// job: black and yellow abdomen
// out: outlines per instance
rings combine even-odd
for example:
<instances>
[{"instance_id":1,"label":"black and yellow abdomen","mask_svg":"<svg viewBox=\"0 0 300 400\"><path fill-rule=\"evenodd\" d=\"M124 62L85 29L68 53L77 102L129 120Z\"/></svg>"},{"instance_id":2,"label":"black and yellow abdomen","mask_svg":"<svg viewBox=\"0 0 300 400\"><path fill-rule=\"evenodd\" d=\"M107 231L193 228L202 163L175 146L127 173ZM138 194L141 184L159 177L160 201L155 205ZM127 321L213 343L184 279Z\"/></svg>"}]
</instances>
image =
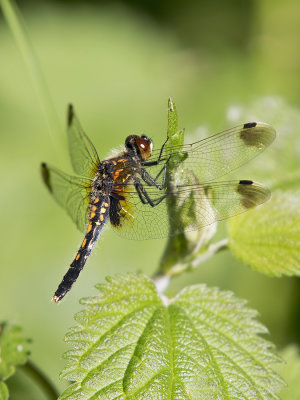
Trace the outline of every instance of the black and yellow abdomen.
<instances>
[{"instance_id":1,"label":"black and yellow abdomen","mask_svg":"<svg viewBox=\"0 0 300 400\"><path fill-rule=\"evenodd\" d=\"M85 237L74 259L53 297L53 301L58 302L64 297L78 277L92 251L101 233L104 226L107 222L109 215L110 203L110 199L108 195L102 195L95 198L90 206L89 215L89 224L88 224Z\"/></svg>"}]
</instances>

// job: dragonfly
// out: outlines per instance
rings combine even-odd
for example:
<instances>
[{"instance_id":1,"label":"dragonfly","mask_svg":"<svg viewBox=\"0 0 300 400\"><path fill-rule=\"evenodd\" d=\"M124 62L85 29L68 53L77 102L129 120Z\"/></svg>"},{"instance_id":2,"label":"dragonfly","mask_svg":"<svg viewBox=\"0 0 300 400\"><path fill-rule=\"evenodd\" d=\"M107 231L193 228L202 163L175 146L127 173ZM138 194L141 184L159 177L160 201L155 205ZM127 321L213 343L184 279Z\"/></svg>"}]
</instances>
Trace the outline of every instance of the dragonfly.
<instances>
[{"instance_id":1,"label":"dragonfly","mask_svg":"<svg viewBox=\"0 0 300 400\"><path fill-rule=\"evenodd\" d=\"M85 265L105 225L109 222L113 229L123 237L138 240L161 238L189 231L199 230L218 221L237 215L267 201L271 195L269 189L262 185L251 180L215 181L254 158L273 142L277 132L269 125L262 122L249 122L218 133L190 144L168 145L169 137L158 150L153 149L153 141L145 135L140 136L132 134L126 137L124 149L101 161L95 148L81 126L72 105L68 105L67 130L69 152L72 166L76 175L69 175L45 163L40 164L44 183L56 201L65 209L80 231L85 234L81 245L53 297L53 301L58 302L68 293ZM170 207L175 208L175 212L170 212Z\"/></svg>"}]
</instances>

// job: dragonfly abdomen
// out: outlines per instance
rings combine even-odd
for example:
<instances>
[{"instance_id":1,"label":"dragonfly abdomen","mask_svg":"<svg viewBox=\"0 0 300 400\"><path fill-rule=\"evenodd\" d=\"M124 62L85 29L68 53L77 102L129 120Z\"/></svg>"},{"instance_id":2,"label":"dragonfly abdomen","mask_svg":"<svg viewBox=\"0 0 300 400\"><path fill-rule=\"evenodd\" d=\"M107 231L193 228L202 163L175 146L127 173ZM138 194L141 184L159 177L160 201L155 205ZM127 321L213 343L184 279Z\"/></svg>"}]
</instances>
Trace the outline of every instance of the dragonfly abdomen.
<instances>
[{"instance_id":1,"label":"dragonfly abdomen","mask_svg":"<svg viewBox=\"0 0 300 400\"><path fill-rule=\"evenodd\" d=\"M76 255L67 272L64 276L54 295L52 301L59 302L64 297L71 288L73 284L77 279L93 249L109 217L109 211L110 201L108 196L102 196L101 198L97 197L90 206L89 221L85 237Z\"/></svg>"}]
</instances>

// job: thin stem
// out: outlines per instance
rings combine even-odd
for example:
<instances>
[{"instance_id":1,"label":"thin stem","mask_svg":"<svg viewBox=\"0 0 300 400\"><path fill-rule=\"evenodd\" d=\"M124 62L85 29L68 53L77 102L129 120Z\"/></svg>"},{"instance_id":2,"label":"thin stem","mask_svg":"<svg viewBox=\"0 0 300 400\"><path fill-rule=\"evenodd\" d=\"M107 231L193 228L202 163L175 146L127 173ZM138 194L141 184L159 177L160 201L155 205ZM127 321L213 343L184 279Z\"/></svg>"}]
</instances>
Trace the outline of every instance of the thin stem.
<instances>
[{"instance_id":1,"label":"thin stem","mask_svg":"<svg viewBox=\"0 0 300 400\"><path fill-rule=\"evenodd\" d=\"M28 361L25 365L21 366L21 367L25 373L29 375L34 382L38 385L45 394L49 400L55 400L59 397L59 393L58 393L53 385L49 380L32 362Z\"/></svg>"},{"instance_id":2,"label":"thin stem","mask_svg":"<svg viewBox=\"0 0 300 400\"><path fill-rule=\"evenodd\" d=\"M228 238L225 238L216 243L210 244L205 252L201 253L195 258L191 262L184 261L181 263L177 263L168 270L167 274L164 274L160 271L153 276L153 280L156 286L156 288L159 294L162 294L168 287L172 276L179 275L188 270L197 268L199 265L213 256L217 253L228 248Z\"/></svg>"},{"instance_id":3,"label":"thin stem","mask_svg":"<svg viewBox=\"0 0 300 400\"><path fill-rule=\"evenodd\" d=\"M61 140L61 128L57 114L54 106L45 80L38 60L29 37L25 24L20 11L17 6L14 0L0 0L0 4L5 18L15 39L27 67L35 90L49 129L50 136L52 140L55 151L57 154L59 152L58 148L63 147L58 145Z\"/></svg>"},{"instance_id":4,"label":"thin stem","mask_svg":"<svg viewBox=\"0 0 300 400\"><path fill-rule=\"evenodd\" d=\"M161 294L166 290L169 285L170 281L170 276L165 274L159 273L158 273L153 276L153 281L156 287L158 293Z\"/></svg>"},{"instance_id":5,"label":"thin stem","mask_svg":"<svg viewBox=\"0 0 300 400\"><path fill-rule=\"evenodd\" d=\"M203 253L193 260L192 265L193 268L196 268L200 264L207 260L217 253L223 250L227 249L228 243L228 238L226 238L219 241L220 242L210 244L206 252Z\"/></svg>"}]
</instances>

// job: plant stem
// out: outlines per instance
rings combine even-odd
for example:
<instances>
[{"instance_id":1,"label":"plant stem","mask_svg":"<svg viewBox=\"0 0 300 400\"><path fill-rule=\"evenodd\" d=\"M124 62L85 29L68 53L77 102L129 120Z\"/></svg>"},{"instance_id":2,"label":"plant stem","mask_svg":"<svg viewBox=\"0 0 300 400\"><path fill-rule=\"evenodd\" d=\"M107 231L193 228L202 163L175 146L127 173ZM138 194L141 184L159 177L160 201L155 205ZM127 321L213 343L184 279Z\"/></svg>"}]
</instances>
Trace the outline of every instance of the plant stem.
<instances>
[{"instance_id":1,"label":"plant stem","mask_svg":"<svg viewBox=\"0 0 300 400\"><path fill-rule=\"evenodd\" d=\"M210 244L205 252L201 253L191 261L187 262L183 260L183 263L177 263L168 270L167 274L164 274L160 271L154 275L153 280L156 286L158 293L162 294L168 287L172 276L178 275L189 270L197 268L199 264L200 264L207 260L217 253L227 248L228 242L228 238L225 238L216 243Z\"/></svg>"},{"instance_id":2,"label":"plant stem","mask_svg":"<svg viewBox=\"0 0 300 400\"><path fill-rule=\"evenodd\" d=\"M45 394L49 400L56 400L59 396L59 395L52 383L49 380L32 362L28 361L25 365L21 366L21 367L31 378L41 389Z\"/></svg>"},{"instance_id":3,"label":"plant stem","mask_svg":"<svg viewBox=\"0 0 300 400\"><path fill-rule=\"evenodd\" d=\"M26 64L42 110L46 120L52 142L56 153L60 151L58 148L63 147L58 145L62 139L60 123L54 106L45 80L38 60L28 35L26 27L20 11L17 6L14 0L0 0L0 4L5 18L15 39L21 53Z\"/></svg>"},{"instance_id":4,"label":"plant stem","mask_svg":"<svg viewBox=\"0 0 300 400\"><path fill-rule=\"evenodd\" d=\"M199 264L204 262L205 261L210 258L218 252L219 252L227 248L228 242L228 238L226 238L219 241L220 242L210 244L206 252L205 252L201 254L196 258L195 258L191 264L192 266L192 268L194 268L198 267Z\"/></svg>"},{"instance_id":5,"label":"plant stem","mask_svg":"<svg viewBox=\"0 0 300 400\"><path fill-rule=\"evenodd\" d=\"M156 287L158 293L161 294L166 290L169 285L170 281L170 276L166 274L158 273L159 274L155 274L153 278L153 281Z\"/></svg>"}]
</instances>

